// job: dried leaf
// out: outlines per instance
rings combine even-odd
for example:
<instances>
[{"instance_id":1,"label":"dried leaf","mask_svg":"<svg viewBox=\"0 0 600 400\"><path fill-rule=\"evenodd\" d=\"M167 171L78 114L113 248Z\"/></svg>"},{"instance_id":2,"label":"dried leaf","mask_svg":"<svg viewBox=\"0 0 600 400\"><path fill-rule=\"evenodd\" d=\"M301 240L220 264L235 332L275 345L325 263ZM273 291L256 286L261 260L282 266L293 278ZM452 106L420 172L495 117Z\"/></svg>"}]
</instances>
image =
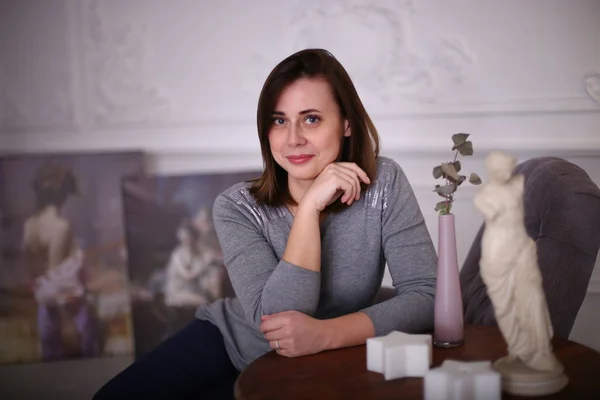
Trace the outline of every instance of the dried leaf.
<instances>
[{"instance_id":1,"label":"dried leaf","mask_svg":"<svg viewBox=\"0 0 600 400\"><path fill-rule=\"evenodd\" d=\"M459 186L466 180L466 176L462 175L460 175L458 181L457 180L457 185L459 185Z\"/></svg>"},{"instance_id":2,"label":"dried leaf","mask_svg":"<svg viewBox=\"0 0 600 400\"><path fill-rule=\"evenodd\" d=\"M437 203L434 210L440 212L441 215L445 215L449 213L449 210L451 205L449 202L445 201L441 201Z\"/></svg>"},{"instance_id":3,"label":"dried leaf","mask_svg":"<svg viewBox=\"0 0 600 400\"><path fill-rule=\"evenodd\" d=\"M473 155L473 146L471 141L467 141L459 145L455 146L451 149L454 150L458 150L461 155L464 156L468 156Z\"/></svg>"},{"instance_id":4,"label":"dried leaf","mask_svg":"<svg viewBox=\"0 0 600 400\"><path fill-rule=\"evenodd\" d=\"M458 160L453 163L454 167L457 172L460 172L461 168L461 164Z\"/></svg>"},{"instance_id":5,"label":"dried leaf","mask_svg":"<svg viewBox=\"0 0 600 400\"><path fill-rule=\"evenodd\" d=\"M475 173L471 173L469 178L469 182L474 185L478 185L482 183L482 182L479 176Z\"/></svg>"},{"instance_id":6,"label":"dried leaf","mask_svg":"<svg viewBox=\"0 0 600 400\"><path fill-rule=\"evenodd\" d=\"M442 162L441 167L443 171L448 177L452 177L456 182L459 178L458 174L453 164L451 163L443 163Z\"/></svg>"},{"instance_id":7,"label":"dried leaf","mask_svg":"<svg viewBox=\"0 0 600 400\"><path fill-rule=\"evenodd\" d=\"M454 144L453 150L458 146L459 146L465 142L469 136L471 134L461 133L457 133L452 136L452 140Z\"/></svg>"},{"instance_id":8,"label":"dried leaf","mask_svg":"<svg viewBox=\"0 0 600 400\"><path fill-rule=\"evenodd\" d=\"M443 186L436 185L436 188L433 190L436 192L441 196L445 197L450 195L455 192L457 187L456 183L451 183L451 184Z\"/></svg>"},{"instance_id":9,"label":"dried leaf","mask_svg":"<svg viewBox=\"0 0 600 400\"><path fill-rule=\"evenodd\" d=\"M443 171L441 166L435 166L433 170L433 176L435 179L439 179L443 175Z\"/></svg>"}]
</instances>

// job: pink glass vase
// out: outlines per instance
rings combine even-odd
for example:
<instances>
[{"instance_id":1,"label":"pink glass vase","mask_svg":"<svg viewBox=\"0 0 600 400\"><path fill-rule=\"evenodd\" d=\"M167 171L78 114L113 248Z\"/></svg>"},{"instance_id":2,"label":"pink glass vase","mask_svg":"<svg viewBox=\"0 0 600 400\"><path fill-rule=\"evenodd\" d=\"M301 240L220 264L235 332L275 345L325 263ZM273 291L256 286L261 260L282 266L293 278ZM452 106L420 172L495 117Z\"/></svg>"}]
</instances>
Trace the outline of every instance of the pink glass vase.
<instances>
[{"instance_id":1,"label":"pink glass vase","mask_svg":"<svg viewBox=\"0 0 600 400\"><path fill-rule=\"evenodd\" d=\"M454 215L439 215L438 250L437 278L434 311L434 335L433 344L440 347L454 347L464 344L464 330L462 297L459 279Z\"/></svg>"}]
</instances>

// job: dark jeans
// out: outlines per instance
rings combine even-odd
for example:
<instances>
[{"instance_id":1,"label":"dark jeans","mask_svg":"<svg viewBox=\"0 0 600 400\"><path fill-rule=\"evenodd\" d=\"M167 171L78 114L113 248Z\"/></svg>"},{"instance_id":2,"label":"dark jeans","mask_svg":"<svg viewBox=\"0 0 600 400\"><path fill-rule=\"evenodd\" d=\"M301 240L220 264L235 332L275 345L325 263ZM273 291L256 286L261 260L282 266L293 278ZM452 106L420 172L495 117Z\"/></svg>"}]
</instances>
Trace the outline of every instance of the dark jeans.
<instances>
[{"instance_id":1,"label":"dark jeans","mask_svg":"<svg viewBox=\"0 0 600 400\"><path fill-rule=\"evenodd\" d=\"M209 322L195 319L188 326L153 349L105 384L94 396L93 400L112 399L234 399L233 386L239 373L232 364L225 349L223 337L218 328Z\"/></svg>"}]
</instances>

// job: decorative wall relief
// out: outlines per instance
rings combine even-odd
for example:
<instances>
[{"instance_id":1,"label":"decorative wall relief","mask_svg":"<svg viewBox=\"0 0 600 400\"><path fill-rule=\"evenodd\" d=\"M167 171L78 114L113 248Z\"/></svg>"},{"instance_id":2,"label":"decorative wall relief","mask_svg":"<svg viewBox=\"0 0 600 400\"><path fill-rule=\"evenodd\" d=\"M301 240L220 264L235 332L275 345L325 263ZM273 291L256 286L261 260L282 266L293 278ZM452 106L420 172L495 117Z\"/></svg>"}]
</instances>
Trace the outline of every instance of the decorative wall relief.
<instances>
[{"instance_id":1,"label":"decorative wall relief","mask_svg":"<svg viewBox=\"0 0 600 400\"><path fill-rule=\"evenodd\" d=\"M71 77L73 73L73 65L69 62L73 53L69 43L68 27L70 23L67 1L57 1L52 4L45 2L21 2L13 0L3 2L0 14L0 37L5 38L0 44L0 132L25 131L70 127L74 125L74 106ZM45 21L43 27L39 21Z\"/></svg>"},{"instance_id":2,"label":"decorative wall relief","mask_svg":"<svg viewBox=\"0 0 600 400\"><path fill-rule=\"evenodd\" d=\"M152 56L152 47L149 36L151 32L149 25L145 21L133 20L122 22L110 16L108 2L91 0L87 5L85 13L89 21L89 31L86 36L85 47L90 88L92 123L97 126L126 125L136 125L165 120L171 113L172 101L164 91L154 80L149 66Z\"/></svg>"},{"instance_id":3,"label":"decorative wall relief","mask_svg":"<svg viewBox=\"0 0 600 400\"><path fill-rule=\"evenodd\" d=\"M18 102L16 97L8 89L4 90L0 88L0 130L7 131L15 129L21 131L45 129L51 129L58 126L71 126L74 122L74 118L73 105L70 97L65 90L58 90L53 94L51 99L39 105L23 106Z\"/></svg>"},{"instance_id":4,"label":"decorative wall relief","mask_svg":"<svg viewBox=\"0 0 600 400\"><path fill-rule=\"evenodd\" d=\"M600 70L588 73L583 81L586 92L593 101L600 107Z\"/></svg>"},{"instance_id":5,"label":"decorative wall relief","mask_svg":"<svg viewBox=\"0 0 600 400\"><path fill-rule=\"evenodd\" d=\"M4 70L0 66L0 130L4 130L7 126L15 126L27 124L27 119L17 104L14 96L8 88L8 77Z\"/></svg>"},{"instance_id":6,"label":"decorative wall relief","mask_svg":"<svg viewBox=\"0 0 600 400\"><path fill-rule=\"evenodd\" d=\"M296 30L295 47L298 49L308 47L324 47L330 49L352 73L357 82L362 83L384 101L397 96L413 101L435 101L440 84L445 80L459 82L463 79L465 67L472 63L473 59L463 43L453 38L442 38L433 43L427 43L414 37L410 18L417 12L411 0L387 0L383 1L365 0L341 1L334 2L319 0L316 7L303 7L293 19ZM367 47L354 45L370 37L377 46Z\"/></svg>"},{"instance_id":7,"label":"decorative wall relief","mask_svg":"<svg viewBox=\"0 0 600 400\"><path fill-rule=\"evenodd\" d=\"M331 51L347 69L355 83L378 97L381 101L388 102L393 98L400 98L414 102L434 102L442 93L441 86L447 83L460 83L465 77L467 70L475 61L466 44L454 37L443 37L431 42L415 37L411 19L417 11L410 0L362 0L334 1L316 0L309 6L303 1L293 13L285 29L290 34L289 47L284 50L288 55L303 48L318 47ZM256 54L249 61L265 76L274 65L268 65L265 56ZM364 46L369 42L377 45Z\"/></svg>"}]
</instances>

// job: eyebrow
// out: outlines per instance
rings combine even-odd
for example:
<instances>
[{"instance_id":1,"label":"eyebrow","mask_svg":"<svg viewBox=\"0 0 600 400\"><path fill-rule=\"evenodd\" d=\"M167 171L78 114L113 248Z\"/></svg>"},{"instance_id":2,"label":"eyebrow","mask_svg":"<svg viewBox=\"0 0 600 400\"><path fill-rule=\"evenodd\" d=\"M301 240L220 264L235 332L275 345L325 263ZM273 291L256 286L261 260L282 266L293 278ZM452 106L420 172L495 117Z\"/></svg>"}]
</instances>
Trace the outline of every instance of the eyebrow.
<instances>
[{"instance_id":1,"label":"eyebrow","mask_svg":"<svg viewBox=\"0 0 600 400\"><path fill-rule=\"evenodd\" d=\"M299 112L300 115L304 115L310 113L315 113L313 112L321 113L319 110L315 109L308 109ZM275 111L271 114L281 116L285 116L285 113L281 111Z\"/></svg>"}]
</instances>

